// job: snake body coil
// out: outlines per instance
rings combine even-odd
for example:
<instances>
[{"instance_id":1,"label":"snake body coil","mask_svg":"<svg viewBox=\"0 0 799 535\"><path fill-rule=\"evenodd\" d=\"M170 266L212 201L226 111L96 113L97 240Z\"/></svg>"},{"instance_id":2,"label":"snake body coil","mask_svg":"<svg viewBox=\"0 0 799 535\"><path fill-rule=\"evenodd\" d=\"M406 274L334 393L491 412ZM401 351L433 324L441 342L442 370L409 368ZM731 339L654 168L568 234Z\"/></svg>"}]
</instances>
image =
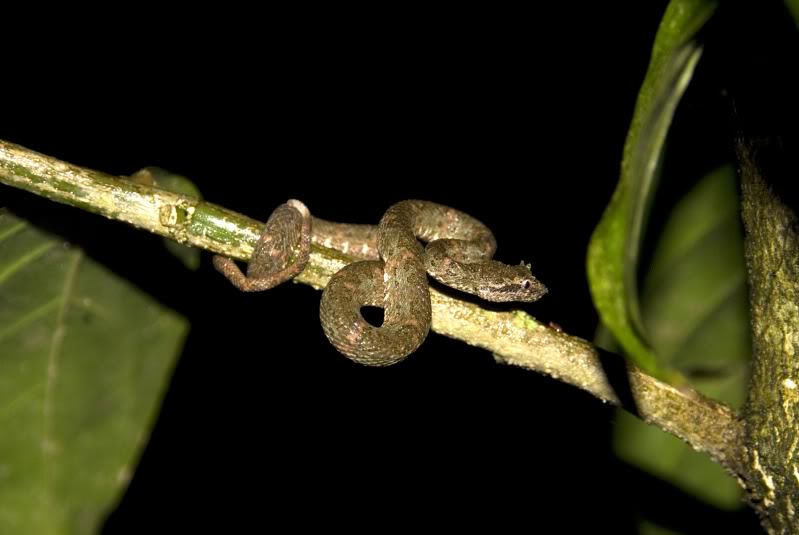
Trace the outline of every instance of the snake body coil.
<instances>
[{"instance_id":1,"label":"snake body coil","mask_svg":"<svg viewBox=\"0 0 799 535\"><path fill-rule=\"evenodd\" d=\"M364 365L385 366L401 361L420 346L429 332L431 321L431 305L427 277L428 273L444 284L491 301L535 301L546 293L546 288L531 275L529 264L512 266L491 260L496 248L496 242L490 230L471 216L449 207L426 201L410 200L397 203L388 209L377 226L337 224L314 218L299 201L289 201L286 206L292 206L299 214L299 218L281 214L281 220L290 221L293 228L284 232L293 240L266 238L266 234L277 232L271 218L257 247L245 277L230 259L219 257L214 258L215 266L242 290L253 291L271 287L299 272L308 257L309 228L313 228L313 242L368 259L350 264L335 274L324 289L320 306L320 317L324 333L339 352ZM383 325L377 328L363 319L360 309L366 305L385 309ZM292 249L298 259L291 267L286 266ZM418 240L428 243L425 249ZM285 243L296 242L293 248ZM260 265L251 265L256 259Z\"/></svg>"}]
</instances>

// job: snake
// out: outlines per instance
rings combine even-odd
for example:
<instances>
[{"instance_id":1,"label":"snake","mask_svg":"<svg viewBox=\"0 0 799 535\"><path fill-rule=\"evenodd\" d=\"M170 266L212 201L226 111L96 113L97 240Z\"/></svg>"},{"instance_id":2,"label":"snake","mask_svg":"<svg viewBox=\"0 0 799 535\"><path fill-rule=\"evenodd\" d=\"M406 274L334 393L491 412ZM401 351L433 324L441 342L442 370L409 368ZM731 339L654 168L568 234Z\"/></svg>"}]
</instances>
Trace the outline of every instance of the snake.
<instances>
[{"instance_id":1,"label":"snake","mask_svg":"<svg viewBox=\"0 0 799 535\"><path fill-rule=\"evenodd\" d=\"M320 306L320 321L326 337L339 352L357 363L369 366L388 366L400 362L418 349L429 334L432 318L428 274L446 286L492 302L535 302L548 292L547 288L532 275L530 264L508 265L492 259L498 245L493 234L483 223L466 213L444 205L425 200L403 200L388 208L377 225L335 223L315 217L300 200L291 199L274 210L265 225L244 274L231 258L218 255L213 256L213 265L235 286L244 292L268 290L294 277L302 271L310 255L311 244L336 249L357 259L334 274L323 290ZM374 326L363 318L362 307L378 307L384 309L382 326Z\"/></svg>"}]
</instances>

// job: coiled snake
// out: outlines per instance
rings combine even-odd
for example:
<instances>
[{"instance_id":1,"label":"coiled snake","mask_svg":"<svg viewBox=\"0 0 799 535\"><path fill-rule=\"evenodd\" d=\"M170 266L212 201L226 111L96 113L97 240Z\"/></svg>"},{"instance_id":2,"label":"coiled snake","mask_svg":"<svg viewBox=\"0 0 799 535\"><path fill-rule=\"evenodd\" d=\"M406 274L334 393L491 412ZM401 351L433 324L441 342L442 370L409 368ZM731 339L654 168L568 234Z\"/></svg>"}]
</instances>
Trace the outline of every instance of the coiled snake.
<instances>
[{"instance_id":1,"label":"coiled snake","mask_svg":"<svg viewBox=\"0 0 799 535\"><path fill-rule=\"evenodd\" d=\"M251 256L246 276L231 259L216 255L213 260L215 267L242 291L257 291L269 289L296 276L303 268L309 257L311 242L334 248L363 260L348 265L335 274L324 289L320 306L320 319L325 334L339 352L364 365L385 366L399 362L419 347L430 331L431 309L427 273L447 286L496 302L533 302L548 291L531 273L529 264L508 265L492 260L497 244L490 230L468 214L433 202L413 200L399 202L388 209L377 226L338 224L313 217L302 202L290 200L273 211ZM362 318L361 309L364 305L384 308L383 326L375 327ZM427 242L423 248L418 239Z\"/></svg>"}]
</instances>

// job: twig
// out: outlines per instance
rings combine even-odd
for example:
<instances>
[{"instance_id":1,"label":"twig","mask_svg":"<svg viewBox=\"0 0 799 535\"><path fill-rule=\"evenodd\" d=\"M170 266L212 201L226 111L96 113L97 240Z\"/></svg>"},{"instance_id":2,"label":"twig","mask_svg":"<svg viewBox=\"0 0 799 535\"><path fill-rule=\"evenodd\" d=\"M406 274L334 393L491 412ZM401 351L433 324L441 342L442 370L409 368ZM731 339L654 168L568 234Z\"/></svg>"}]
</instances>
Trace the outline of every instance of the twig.
<instances>
[{"instance_id":1,"label":"twig","mask_svg":"<svg viewBox=\"0 0 799 535\"><path fill-rule=\"evenodd\" d=\"M677 389L624 364L620 357L609 355L605 358L588 342L547 327L522 311L491 311L472 303L445 295L433 289L431 293L433 309L433 331L491 351L498 361L546 374L582 389L605 401L620 405L645 420L683 439L696 449L705 452L735 475L740 472L740 439L742 426L733 410L690 389ZM52 200L87 210L190 245L241 260L248 260L260 233L261 223L207 202L78 167L0 140L0 183L27 190ZM355 259L337 251L314 245L309 263L295 281L321 289L335 272Z\"/></svg>"}]
</instances>

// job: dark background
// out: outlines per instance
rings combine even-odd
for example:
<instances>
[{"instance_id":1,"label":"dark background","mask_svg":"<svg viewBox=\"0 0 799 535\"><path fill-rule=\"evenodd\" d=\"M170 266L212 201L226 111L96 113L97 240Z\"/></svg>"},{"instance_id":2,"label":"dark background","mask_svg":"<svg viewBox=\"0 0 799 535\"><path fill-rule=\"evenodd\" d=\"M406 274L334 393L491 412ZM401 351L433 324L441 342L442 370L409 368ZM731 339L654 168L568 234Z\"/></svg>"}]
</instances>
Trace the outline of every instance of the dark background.
<instances>
[{"instance_id":1,"label":"dark background","mask_svg":"<svg viewBox=\"0 0 799 535\"><path fill-rule=\"evenodd\" d=\"M203 21L152 19L123 38L95 34L36 58L33 72L6 85L16 94L0 125L1 138L82 166L124 176L152 164L192 178L208 200L262 220L287 198L301 198L318 217L348 222L376 222L392 202L419 197L454 206L484 221L497 235L499 260L529 262L550 293L525 309L543 322L556 321L566 332L591 340L597 322L585 278L585 248L616 183L623 143L665 2L617 2L599 7L538 5L523 11L413 8L268 10L256 13L193 13ZM703 505L665 483L615 461L609 448L615 409L551 378L496 364L489 353L434 334L408 360L387 369L365 369L340 356L325 339L318 321L319 292L291 283L262 294L240 294L212 269L208 254L199 272L188 273L162 249L160 238L2 186L2 203L57 230L191 320L192 329L138 472L103 533L137 532L160 527L366 528L380 533L389 527L451 528L523 526L534 531L555 521L573 531L631 533L640 514L692 533L752 531L756 525L752 513L728 514ZM691 180L728 151L725 118L731 104L717 84L724 47L709 47L677 116L666 172ZM677 182L663 197L676 197L684 186Z\"/></svg>"}]
</instances>

